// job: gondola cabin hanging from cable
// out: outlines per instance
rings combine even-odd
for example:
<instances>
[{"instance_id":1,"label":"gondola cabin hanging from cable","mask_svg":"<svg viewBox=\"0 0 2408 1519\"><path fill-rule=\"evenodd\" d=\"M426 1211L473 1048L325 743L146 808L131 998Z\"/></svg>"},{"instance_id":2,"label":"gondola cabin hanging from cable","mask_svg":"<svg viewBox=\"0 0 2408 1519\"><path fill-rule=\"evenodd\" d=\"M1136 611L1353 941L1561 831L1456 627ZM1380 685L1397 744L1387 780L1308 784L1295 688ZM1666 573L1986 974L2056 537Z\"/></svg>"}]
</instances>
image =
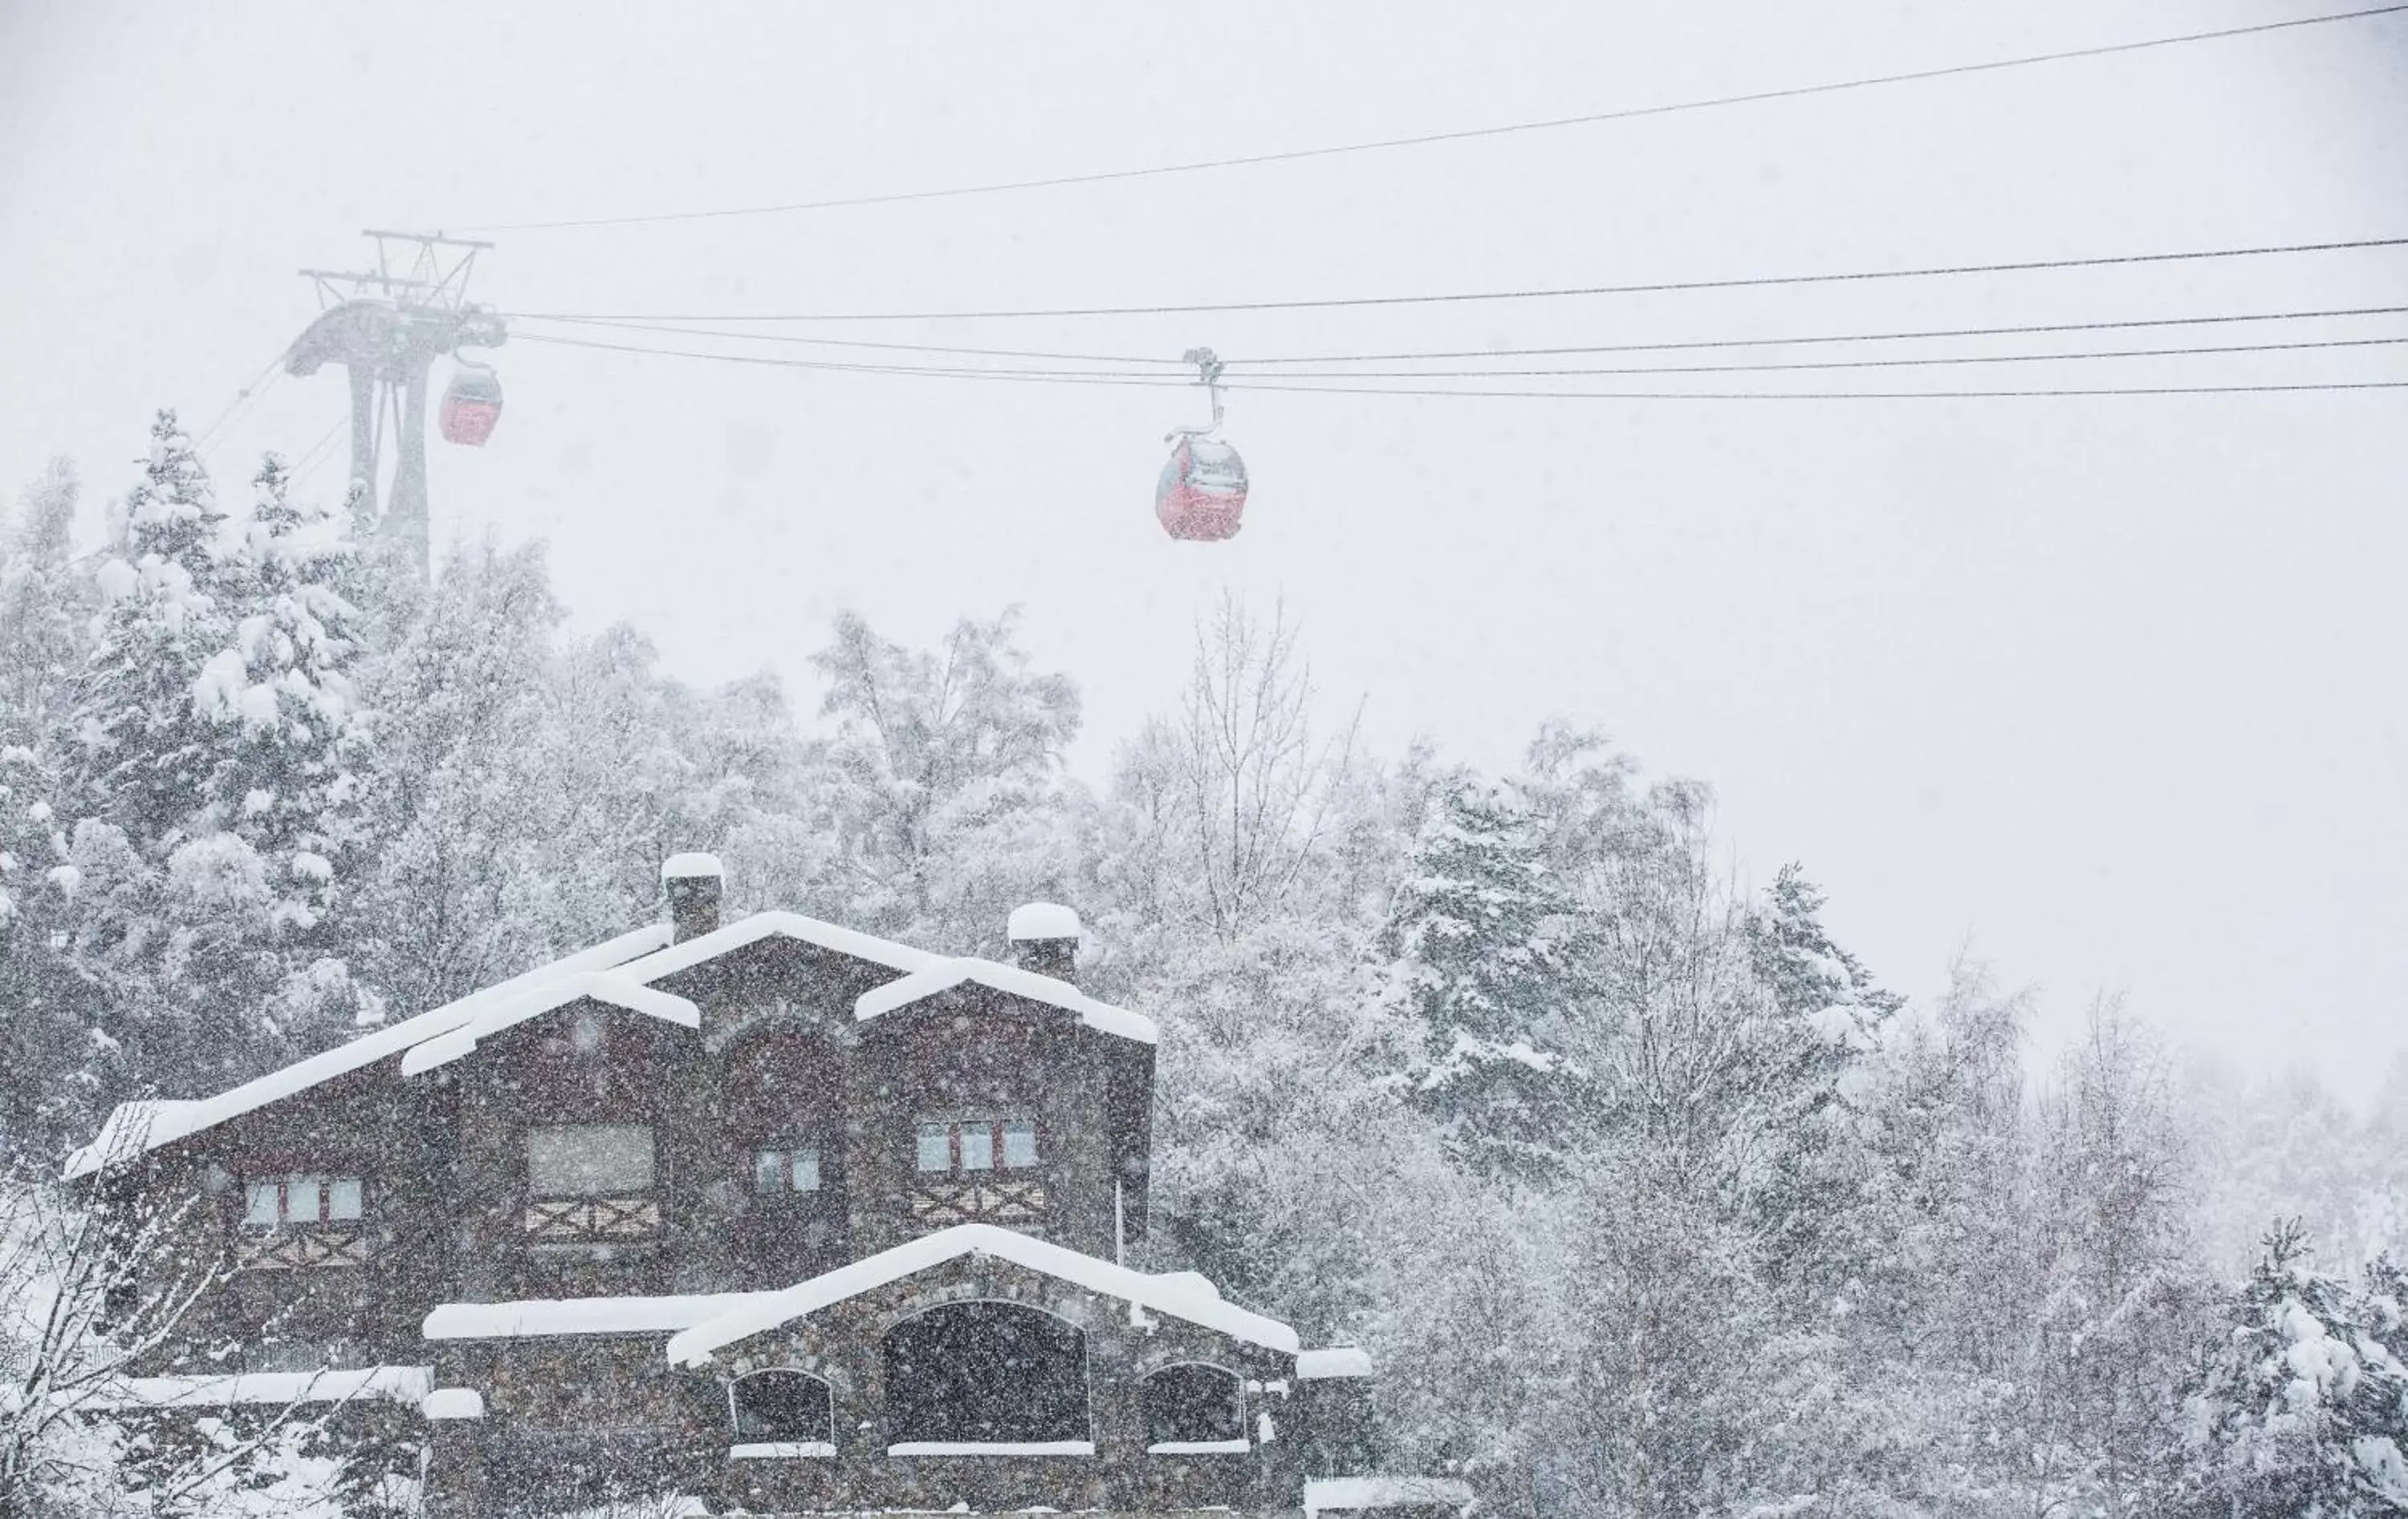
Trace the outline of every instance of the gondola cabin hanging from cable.
<instances>
[{"instance_id":1,"label":"gondola cabin hanging from cable","mask_svg":"<svg viewBox=\"0 0 2408 1519\"><path fill-rule=\"evenodd\" d=\"M462 359L446 391L439 408L440 433L447 442L470 446L483 446L489 438L501 414L503 396L498 380L491 366Z\"/></svg>"},{"instance_id":2,"label":"gondola cabin hanging from cable","mask_svg":"<svg viewBox=\"0 0 2408 1519\"><path fill-rule=\"evenodd\" d=\"M1192 541L1225 541L1239 531L1250 484L1239 451L1215 437L1224 415L1220 381L1221 363L1210 349L1190 350L1183 358L1198 366L1199 381L1210 388L1213 420L1207 426L1177 428L1166 439L1177 443L1158 480L1155 506L1158 520L1172 538Z\"/></svg>"}]
</instances>

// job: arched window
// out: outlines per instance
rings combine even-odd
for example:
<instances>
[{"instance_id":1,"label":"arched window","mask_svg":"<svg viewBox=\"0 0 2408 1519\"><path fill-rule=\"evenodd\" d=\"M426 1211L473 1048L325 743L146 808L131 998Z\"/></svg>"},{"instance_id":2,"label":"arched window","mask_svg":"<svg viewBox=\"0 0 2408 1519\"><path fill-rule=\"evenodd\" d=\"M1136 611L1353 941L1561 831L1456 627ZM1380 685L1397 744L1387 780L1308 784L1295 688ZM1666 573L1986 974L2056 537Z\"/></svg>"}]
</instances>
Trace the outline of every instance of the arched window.
<instances>
[{"instance_id":1,"label":"arched window","mask_svg":"<svg viewBox=\"0 0 2408 1519\"><path fill-rule=\"evenodd\" d=\"M1247 1449L1241 1379L1234 1372L1210 1365L1184 1363L1163 1368L1145 1378L1141 1389L1150 1451L1157 1454L1197 1454Z\"/></svg>"},{"instance_id":2,"label":"arched window","mask_svg":"<svg viewBox=\"0 0 2408 1519\"><path fill-rule=\"evenodd\" d=\"M730 1407L735 1435L744 1442L784 1444L830 1444L833 1437L832 1402L828 1385L818 1377L795 1369L769 1369L745 1376L730 1383Z\"/></svg>"},{"instance_id":3,"label":"arched window","mask_svg":"<svg viewBox=\"0 0 2408 1519\"><path fill-rule=\"evenodd\" d=\"M896 1454L939 1454L924 1447L973 1445L1068 1445L1091 1441L1084 1337L1077 1327L1039 1310L1004 1302L972 1301L941 1306L900 1324L888 1333L882 1345L890 1432Z\"/></svg>"}]
</instances>

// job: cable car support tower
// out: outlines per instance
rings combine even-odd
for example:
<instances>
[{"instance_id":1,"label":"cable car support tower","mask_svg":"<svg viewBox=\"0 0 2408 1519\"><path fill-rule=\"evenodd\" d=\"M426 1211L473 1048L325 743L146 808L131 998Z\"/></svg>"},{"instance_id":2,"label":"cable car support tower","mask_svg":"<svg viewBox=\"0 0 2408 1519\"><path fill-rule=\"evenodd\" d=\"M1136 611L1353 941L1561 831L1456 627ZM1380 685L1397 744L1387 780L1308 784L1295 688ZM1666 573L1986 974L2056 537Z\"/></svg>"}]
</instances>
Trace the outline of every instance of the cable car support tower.
<instances>
[{"instance_id":1,"label":"cable car support tower","mask_svg":"<svg viewBox=\"0 0 2408 1519\"><path fill-rule=\"evenodd\" d=\"M351 504L354 531L371 539L377 552L398 569L406 566L422 585L431 578L425 448L427 383L434 361L466 348L494 348L507 340L506 325L498 313L466 298L476 257L493 244L441 236L368 230L378 248L374 271L300 270L316 287L322 310L295 339L282 361L289 375L308 376L329 363L346 367L351 390ZM446 437L481 445L500 408L499 390L487 366L465 358L466 370L443 408ZM394 461L389 484L380 485L380 467L389 427Z\"/></svg>"}]
</instances>

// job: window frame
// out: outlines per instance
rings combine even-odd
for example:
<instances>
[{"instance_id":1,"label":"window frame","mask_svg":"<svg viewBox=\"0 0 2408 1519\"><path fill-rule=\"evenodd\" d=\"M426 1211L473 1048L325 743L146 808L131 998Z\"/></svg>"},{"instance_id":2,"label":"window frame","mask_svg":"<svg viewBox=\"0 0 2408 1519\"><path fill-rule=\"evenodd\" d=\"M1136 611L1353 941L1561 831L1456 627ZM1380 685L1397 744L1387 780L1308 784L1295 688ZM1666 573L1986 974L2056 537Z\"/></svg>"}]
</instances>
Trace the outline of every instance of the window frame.
<instances>
[{"instance_id":1,"label":"window frame","mask_svg":"<svg viewBox=\"0 0 2408 1519\"><path fill-rule=\"evenodd\" d=\"M1205 1360L1184 1360L1164 1363L1142 1373L1138 1380L1140 1413L1145 1424L1146 1448L1153 1455L1235 1454L1240 1447L1251 1449L1248 1416L1254 1412L1247 1397L1247 1383L1243 1374L1235 1369ZM1168 1435L1155 1427L1156 1411L1150 1389L1157 1379L1170 1374L1210 1372L1228 1384L1231 1432L1206 1436L1191 1433Z\"/></svg>"},{"instance_id":2,"label":"window frame","mask_svg":"<svg viewBox=\"0 0 2408 1519\"><path fill-rule=\"evenodd\" d=\"M367 1221L370 1193L366 1172L340 1172L329 1170L246 1175L240 1182L241 1212L238 1219L242 1228L264 1231L295 1228L356 1227ZM263 1188L275 1188L275 1219L265 1221L255 1216L256 1203ZM315 1194L314 1212L296 1215L294 1199L305 1187ZM337 1192L347 1183L351 1191L349 1212L337 1211Z\"/></svg>"},{"instance_id":3,"label":"window frame","mask_svg":"<svg viewBox=\"0 0 2408 1519\"><path fill-rule=\"evenodd\" d=\"M835 1405L832 1383L824 1377L798 1366L785 1365L761 1368L727 1380L725 1384L729 1432L737 1441L751 1444L825 1445L832 1448L835 1440ZM745 1383L770 1376L788 1376L805 1379L819 1385L826 1413L826 1427L810 1434L745 1429L738 1399L738 1388Z\"/></svg>"},{"instance_id":4,"label":"window frame","mask_svg":"<svg viewBox=\"0 0 2408 1519\"><path fill-rule=\"evenodd\" d=\"M797 1140L780 1140L753 1145L750 1150L751 1195L756 1199L789 1199L816 1197L828 1190L826 1156L819 1143ZM808 1188L796 1184L797 1157L810 1156L811 1183ZM781 1184L763 1187L764 1164L774 1156Z\"/></svg>"},{"instance_id":5,"label":"window frame","mask_svg":"<svg viewBox=\"0 0 2408 1519\"><path fill-rule=\"evenodd\" d=\"M656 1125L651 1122L628 1123L549 1122L526 1124L520 1148L526 1197L531 1201L559 1201L631 1197L656 1197L663 1193L665 1166ZM544 1189L537 1184L535 1147L538 1134L580 1130L641 1130L649 1145L648 1180L642 1184L615 1184L584 1190Z\"/></svg>"},{"instance_id":6,"label":"window frame","mask_svg":"<svg viewBox=\"0 0 2408 1519\"><path fill-rule=\"evenodd\" d=\"M914 1173L921 1178L946 1177L959 1179L1041 1171L1045 1165L1041 1125L1033 1113L1007 1116L920 1117L914 1121L913 1137ZM943 1129L949 1164L941 1169L924 1165L925 1147L932 1129ZM982 1129L987 1163L982 1166L967 1165L966 1131L975 1135ZM1011 1163L1012 1139L1025 1134L1029 1158L1024 1162Z\"/></svg>"}]
</instances>

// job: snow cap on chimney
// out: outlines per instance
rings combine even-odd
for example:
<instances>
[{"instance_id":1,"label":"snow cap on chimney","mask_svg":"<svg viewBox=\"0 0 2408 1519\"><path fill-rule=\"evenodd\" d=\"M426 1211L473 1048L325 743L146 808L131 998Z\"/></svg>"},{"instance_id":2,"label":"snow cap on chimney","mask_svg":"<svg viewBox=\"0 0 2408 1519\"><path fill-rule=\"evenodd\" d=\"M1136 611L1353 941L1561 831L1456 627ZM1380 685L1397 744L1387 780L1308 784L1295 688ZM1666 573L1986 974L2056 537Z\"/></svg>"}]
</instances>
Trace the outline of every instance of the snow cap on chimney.
<instances>
[{"instance_id":1,"label":"snow cap on chimney","mask_svg":"<svg viewBox=\"0 0 2408 1519\"><path fill-rule=\"evenodd\" d=\"M1075 958L1082 925L1075 910L1059 904L1034 901L1015 909L1009 916L1006 936L1014 948L1020 967L1068 982L1075 982Z\"/></svg>"},{"instance_id":2,"label":"snow cap on chimney","mask_svg":"<svg viewBox=\"0 0 2408 1519\"><path fill-rule=\"evenodd\" d=\"M722 864L716 855L709 853L681 853L671 856L662 864L661 874L664 881L699 877L718 878L724 875Z\"/></svg>"},{"instance_id":3,"label":"snow cap on chimney","mask_svg":"<svg viewBox=\"0 0 2408 1519\"><path fill-rule=\"evenodd\" d=\"M662 866L661 874L671 915L674 941L681 942L716 930L720 924L723 867L715 855L705 853L683 853L670 856Z\"/></svg>"}]
</instances>

